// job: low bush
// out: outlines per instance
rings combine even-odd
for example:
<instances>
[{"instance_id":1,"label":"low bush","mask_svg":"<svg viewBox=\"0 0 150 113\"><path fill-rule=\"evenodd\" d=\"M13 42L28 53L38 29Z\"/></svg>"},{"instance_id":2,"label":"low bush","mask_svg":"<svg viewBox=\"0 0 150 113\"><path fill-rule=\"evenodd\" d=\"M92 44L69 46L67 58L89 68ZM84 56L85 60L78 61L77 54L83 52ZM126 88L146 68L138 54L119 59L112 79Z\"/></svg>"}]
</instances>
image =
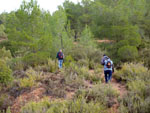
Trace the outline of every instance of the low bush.
<instances>
[{"instance_id":1,"label":"low bush","mask_svg":"<svg viewBox=\"0 0 150 113\"><path fill-rule=\"evenodd\" d=\"M66 78L67 77L68 77L72 79L76 78L85 79L89 79L90 75L89 70L88 68L83 66L84 67L79 67L79 66L73 63L72 64L71 62L70 67L64 69L63 72Z\"/></svg>"},{"instance_id":2,"label":"low bush","mask_svg":"<svg viewBox=\"0 0 150 113\"><path fill-rule=\"evenodd\" d=\"M144 61L144 65L150 69L150 49L146 48L141 51L140 52L140 58L142 61L143 63Z\"/></svg>"},{"instance_id":3,"label":"low bush","mask_svg":"<svg viewBox=\"0 0 150 113\"><path fill-rule=\"evenodd\" d=\"M24 68L24 63L22 62L22 58L20 57L15 57L17 58L12 58L10 62L9 63L10 67L13 71L18 70L24 70L25 66Z\"/></svg>"},{"instance_id":4,"label":"low bush","mask_svg":"<svg viewBox=\"0 0 150 113\"><path fill-rule=\"evenodd\" d=\"M124 64L122 69L116 73L121 76L122 79L127 81L127 84L128 92L123 98L119 100L120 105L119 109L121 113L131 113L135 112L136 113L149 113L150 111L150 91L149 93L150 87L150 73L146 67L145 67L141 64L135 64L132 63L128 64Z\"/></svg>"},{"instance_id":5,"label":"low bush","mask_svg":"<svg viewBox=\"0 0 150 113\"><path fill-rule=\"evenodd\" d=\"M134 61L138 56L138 51L136 47L134 46L124 46L118 49L118 55L120 59L120 60L125 62L126 61Z\"/></svg>"},{"instance_id":6,"label":"low bush","mask_svg":"<svg viewBox=\"0 0 150 113\"><path fill-rule=\"evenodd\" d=\"M88 80L93 84L101 83L102 80L100 76L95 74L90 74L87 79Z\"/></svg>"},{"instance_id":7,"label":"low bush","mask_svg":"<svg viewBox=\"0 0 150 113\"><path fill-rule=\"evenodd\" d=\"M10 50L10 51L13 57L14 55L15 57L15 52L19 49L13 46L12 45L11 41L7 40L6 41L2 41L0 44L0 48L4 48L5 46L6 50Z\"/></svg>"},{"instance_id":8,"label":"low bush","mask_svg":"<svg viewBox=\"0 0 150 113\"><path fill-rule=\"evenodd\" d=\"M13 79L12 74L12 70L8 67L4 61L0 60L0 84L8 85Z\"/></svg>"},{"instance_id":9,"label":"low bush","mask_svg":"<svg viewBox=\"0 0 150 113\"><path fill-rule=\"evenodd\" d=\"M70 52L71 55L75 60L76 61L83 59L87 59L87 52L86 48L83 47L79 45L77 46L75 46ZM80 51L80 52L79 53L79 51Z\"/></svg>"},{"instance_id":10,"label":"low bush","mask_svg":"<svg viewBox=\"0 0 150 113\"><path fill-rule=\"evenodd\" d=\"M147 83L146 85L145 81L141 80L134 80L132 81L127 84L128 88L128 90L134 92L140 96L143 97L145 96L145 90Z\"/></svg>"},{"instance_id":11,"label":"low bush","mask_svg":"<svg viewBox=\"0 0 150 113\"><path fill-rule=\"evenodd\" d=\"M68 89L74 89L72 88L76 87L76 83L75 85L74 82L72 82L69 84L67 84L65 80L64 81L64 76L60 75L52 74L47 74L49 75L44 75L42 79L40 80L43 86L44 84L45 88L45 91L46 89L45 94L48 96L52 96L58 98L65 98L66 96L66 90L68 87ZM71 86L72 84L72 87L70 88L69 85ZM78 83L77 85L79 85Z\"/></svg>"},{"instance_id":12,"label":"low bush","mask_svg":"<svg viewBox=\"0 0 150 113\"><path fill-rule=\"evenodd\" d=\"M101 65L96 65L96 66L93 73L91 75L93 76L90 77L92 82L95 83L101 83L103 81L104 77L102 77L103 73L103 69L102 69Z\"/></svg>"},{"instance_id":13,"label":"low bush","mask_svg":"<svg viewBox=\"0 0 150 113\"><path fill-rule=\"evenodd\" d=\"M141 38L139 37L135 38L131 38L127 39L129 43L130 46L133 46L138 47L141 43Z\"/></svg>"},{"instance_id":14,"label":"low bush","mask_svg":"<svg viewBox=\"0 0 150 113\"><path fill-rule=\"evenodd\" d=\"M9 95L7 94L1 94L0 97L0 111L1 113L6 112L7 108L12 105L12 100L11 100Z\"/></svg>"},{"instance_id":15,"label":"low bush","mask_svg":"<svg viewBox=\"0 0 150 113\"><path fill-rule=\"evenodd\" d=\"M80 61L81 59L81 65L83 62L83 64L88 66L89 68L89 66L94 67L91 65L95 64L100 63L100 59L103 54L103 51L102 51L98 49L92 48L91 46L87 47L80 45L76 45L70 52L71 55L75 61ZM85 63L87 63L88 61L88 64ZM86 59L86 62L85 61Z\"/></svg>"},{"instance_id":16,"label":"low bush","mask_svg":"<svg viewBox=\"0 0 150 113\"><path fill-rule=\"evenodd\" d=\"M114 98L118 97L118 93L117 91L112 89L110 86L111 85L105 85L99 84L93 87L91 88L93 89L84 90L80 90L76 93L76 97L84 96L82 97L86 98L86 101L88 102L95 101L93 102L98 102L108 107L110 107L114 104L115 104Z\"/></svg>"},{"instance_id":17,"label":"low bush","mask_svg":"<svg viewBox=\"0 0 150 113\"><path fill-rule=\"evenodd\" d=\"M27 78L20 79L20 87L22 88L33 87L35 84L35 80L30 76L31 77Z\"/></svg>"},{"instance_id":18,"label":"low bush","mask_svg":"<svg viewBox=\"0 0 150 113\"><path fill-rule=\"evenodd\" d=\"M115 45L117 49L118 49L124 46L128 46L129 44L128 40L122 40L117 43L115 44L117 45Z\"/></svg>"},{"instance_id":19,"label":"low bush","mask_svg":"<svg viewBox=\"0 0 150 113\"><path fill-rule=\"evenodd\" d=\"M95 69L96 65L97 64L93 61L95 60L91 60L90 62L89 60L89 69Z\"/></svg>"},{"instance_id":20,"label":"low bush","mask_svg":"<svg viewBox=\"0 0 150 113\"><path fill-rule=\"evenodd\" d=\"M62 75L65 75L66 82L67 81L79 79L81 79L80 81L84 80L88 80L94 83L97 83L101 81L101 79L100 75L102 72L101 73L102 69L97 65L94 67L96 67L95 70L94 69L92 73L91 73L88 67L79 65L77 62L77 64L73 63L71 63L69 67L63 69L62 73L64 74Z\"/></svg>"},{"instance_id":21,"label":"low bush","mask_svg":"<svg viewBox=\"0 0 150 113\"><path fill-rule=\"evenodd\" d=\"M52 102L45 100L44 100L40 102L36 103L37 102L31 102L27 104L21 109L21 113L106 113L105 107L98 103L91 102L87 103L85 99L81 98L77 98L79 99L68 101L50 101Z\"/></svg>"},{"instance_id":22,"label":"low bush","mask_svg":"<svg viewBox=\"0 0 150 113\"><path fill-rule=\"evenodd\" d=\"M27 77L23 78L20 79L20 87L24 88L36 86L36 81L40 80L41 78L42 72L37 72L35 71L31 68L27 70L26 73Z\"/></svg>"},{"instance_id":23,"label":"low bush","mask_svg":"<svg viewBox=\"0 0 150 113\"><path fill-rule=\"evenodd\" d=\"M62 72L64 76L65 82L67 84L71 85L76 88L78 88L82 86L83 86L84 82L83 81L83 77L79 77L77 72L73 70L70 68L63 70L63 72Z\"/></svg>"},{"instance_id":24,"label":"low bush","mask_svg":"<svg viewBox=\"0 0 150 113\"><path fill-rule=\"evenodd\" d=\"M84 67L82 66L86 67L89 67L89 63L88 59L82 59L78 61L77 60L77 65L80 67Z\"/></svg>"},{"instance_id":25,"label":"low bush","mask_svg":"<svg viewBox=\"0 0 150 113\"><path fill-rule=\"evenodd\" d=\"M114 76L117 80L130 81L137 79L135 78L139 78L139 77L144 79L144 77L148 78L147 77L149 76L144 76L144 75L148 74L148 69L145 67L144 67L142 63L136 63L138 64L134 63L125 63L124 65L123 63L122 69L118 71L115 72Z\"/></svg>"},{"instance_id":26,"label":"low bush","mask_svg":"<svg viewBox=\"0 0 150 113\"><path fill-rule=\"evenodd\" d=\"M75 62L71 55L65 57L64 65L67 67L69 67L71 63L74 63Z\"/></svg>"},{"instance_id":27,"label":"low bush","mask_svg":"<svg viewBox=\"0 0 150 113\"><path fill-rule=\"evenodd\" d=\"M50 72L52 72L53 73L57 71L58 69L58 64L57 60L53 60L49 58L48 58L47 62L45 64L39 65L38 65L35 67L33 68L37 71Z\"/></svg>"},{"instance_id":28,"label":"low bush","mask_svg":"<svg viewBox=\"0 0 150 113\"><path fill-rule=\"evenodd\" d=\"M145 99L134 92L129 92L127 95L126 94L122 100L121 98L120 105L119 109L121 113L149 113L150 111L150 99L148 95L147 94L147 98L145 98Z\"/></svg>"},{"instance_id":29,"label":"low bush","mask_svg":"<svg viewBox=\"0 0 150 113\"><path fill-rule=\"evenodd\" d=\"M0 58L4 60L11 59L12 57L11 53L8 49L7 51L5 47L4 46L1 50L0 48L0 54L1 52L0 57Z\"/></svg>"},{"instance_id":30,"label":"low bush","mask_svg":"<svg viewBox=\"0 0 150 113\"><path fill-rule=\"evenodd\" d=\"M31 66L35 66L46 63L48 59L49 55L49 53L45 52L39 52L35 53L30 53L24 56L22 60L23 60L23 62L26 67Z\"/></svg>"},{"instance_id":31,"label":"low bush","mask_svg":"<svg viewBox=\"0 0 150 113\"><path fill-rule=\"evenodd\" d=\"M48 63L47 67L48 67L50 72L54 72L57 71L58 67L58 63L56 59L55 61L51 59L48 59Z\"/></svg>"},{"instance_id":32,"label":"low bush","mask_svg":"<svg viewBox=\"0 0 150 113\"><path fill-rule=\"evenodd\" d=\"M98 102L96 103L92 101L91 102L87 102L86 99L82 98L77 98L79 99L76 99L70 102L68 108L68 110L69 108L68 113L106 113L106 108Z\"/></svg>"}]
</instances>

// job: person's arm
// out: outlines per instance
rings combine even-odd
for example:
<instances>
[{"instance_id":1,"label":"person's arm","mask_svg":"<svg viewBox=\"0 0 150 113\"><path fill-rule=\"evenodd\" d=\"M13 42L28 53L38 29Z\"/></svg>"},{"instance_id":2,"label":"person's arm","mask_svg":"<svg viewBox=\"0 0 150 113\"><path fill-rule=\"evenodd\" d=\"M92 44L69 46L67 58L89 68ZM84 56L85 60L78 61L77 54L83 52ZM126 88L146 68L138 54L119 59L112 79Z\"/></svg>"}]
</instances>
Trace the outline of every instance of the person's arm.
<instances>
[{"instance_id":1,"label":"person's arm","mask_svg":"<svg viewBox=\"0 0 150 113\"><path fill-rule=\"evenodd\" d=\"M58 57L58 52L56 57L57 59Z\"/></svg>"},{"instance_id":2,"label":"person's arm","mask_svg":"<svg viewBox=\"0 0 150 113\"><path fill-rule=\"evenodd\" d=\"M112 71L114 74L114 65L112 61Z\"/></svg>"},{"instance_id":3,"label":"person's arm","mask_svg":"<svg viewBox=\"0 0 150 113\"><path fill-rule=\"evenodd\" d=\"M104 56L101 60L101 65L104 65L105 63Z\"/></svg>"}]
</instances>

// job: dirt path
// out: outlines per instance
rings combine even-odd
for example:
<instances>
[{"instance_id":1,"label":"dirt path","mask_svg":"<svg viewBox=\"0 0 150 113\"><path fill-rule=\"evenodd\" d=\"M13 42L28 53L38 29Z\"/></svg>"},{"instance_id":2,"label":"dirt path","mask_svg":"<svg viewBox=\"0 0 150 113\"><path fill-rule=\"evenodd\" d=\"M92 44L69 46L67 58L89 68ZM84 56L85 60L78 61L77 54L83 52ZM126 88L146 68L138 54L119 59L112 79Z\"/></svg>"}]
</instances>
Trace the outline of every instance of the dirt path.
<instances>
[{"instance_id":1,"label":"dirt path","mask_svg":"<svg viewBox=\"0 0 150 113\"><path fill-rule=\"evenodd\" d=\"M115 41L112 40L96 40L96 42L101 43L110 43Z\"/></svg>"},{"instance_id":2,"label":"dirt path","mask_svg":"<svg viewBox=\"0 0 150 113\"><path fill-rule=\"evenodd\" d=\"M123 95L127 93L127 89L126 89L125 85L122 84L117 82L115 78L112 78L112 79L111 83L110 83L113 89L117 90L118 94L119 92L119 97L122 98L123 96ZM109 113L119 113L118 109L119 105L119 103L116 97L115 100L114 98L115 103L111 108Z\"/></svg>"},{"instance_id":3,"label":"dirt path","mask_svg":"<svg viewBox=\"0 0 150 113\"><path fill-rule=\"evenodd\" d=\"M125 93L126 95L127 91L126 86L118 82L117 81L113 76L112 74L112 79L110 83L110 84L112 87L114 89L118 91L120 97L122 98ZM100 75L103 77L104 77L104 74ZM104 84L104 81L103 82Z\"/></svg>"},{"instance_id":4,"label":"dirt path","mask_svg":"<svg viewBox=\"0 0 150 113\"><path fill-rule=\"evenodd\" d=\"M119 94L120 97L122 98L124 94L128 93L127 92L125 85L122 84L117 82L113 77L111 83L111 84L113 88L117 90Z\"/></svg>"},{"instance_id":5,"label":"dirt path","mask_svg":"<svg viewBox=\"0 0 150 113\"><path fill-rule=\"evenodd\" d=\"M116 80L113 76L112 74L113 79L112 77L112 79L110 83L110 84L114 90L116 90L118 93L120 98L122 98L125 93L126 95L127 91L126 86L116 81ZM111 110L108 110L108 113L119 113L118 109L119 105L119 103L117 99L118 98L114 98L114 100L115 104L109 109ZM100 76L104 78L104 74L103 74ZM105 84L105 81L103 81L103 84Z\"/></svg>"}]
</instances>

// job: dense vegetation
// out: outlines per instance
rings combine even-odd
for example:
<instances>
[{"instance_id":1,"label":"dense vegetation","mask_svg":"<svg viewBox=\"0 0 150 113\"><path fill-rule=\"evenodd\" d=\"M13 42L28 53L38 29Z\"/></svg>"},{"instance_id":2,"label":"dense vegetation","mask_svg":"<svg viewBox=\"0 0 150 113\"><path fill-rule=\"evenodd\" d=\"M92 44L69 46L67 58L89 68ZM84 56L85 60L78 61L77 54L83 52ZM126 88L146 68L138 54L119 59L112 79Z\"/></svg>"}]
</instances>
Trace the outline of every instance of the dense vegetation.
<instances>
[{"instance_id":1,"label":"dense vegetation","mask_svg":"<svg viewBox=\"0 0 150 113\"><path fill-rule=\"evenodd\" d=\"M84 0L80 3L75 4L67 0L52 14L51 13L40 8L40 6L36 0L30 0L30 2L23 1L19 9L16 10L9 13L3 12L0 16L0 96L0 112L15 113L97 113L109 113L110 108L115 104L117 98L119 105L118 110L122 113L150 113L150 70L150 11L150 0ZM111 87L111 84L107 85L103 84L104 79L102 76L103 68L100 64L100 59L105 52L113 61L116 69L114 77L120 84L124 84L126 86L127 92L123 97L120 97L117 91ZM56 56L56 53L62 48L65 55L64 65L62 70L58 71ZM37 89L43 89L38 99L31 94ZM19 102L18 98L28 93L32 95L28 99ZM110 40L109 43L98 43L99 40ZM71 99L68 99L67 94L73 92L74 94ZM92 85L90 89L88 84ZM15 108L17 104L19 107Z\"/></svg>"}]
</instances>

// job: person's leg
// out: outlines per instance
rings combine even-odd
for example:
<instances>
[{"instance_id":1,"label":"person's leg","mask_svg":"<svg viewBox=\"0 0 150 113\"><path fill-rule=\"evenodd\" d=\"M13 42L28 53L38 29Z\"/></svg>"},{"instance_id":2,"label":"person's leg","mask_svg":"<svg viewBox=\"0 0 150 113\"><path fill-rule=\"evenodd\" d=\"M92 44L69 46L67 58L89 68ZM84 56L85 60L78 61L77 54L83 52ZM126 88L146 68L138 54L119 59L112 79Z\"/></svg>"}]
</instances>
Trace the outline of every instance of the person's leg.
<instances>
[{"instance_id":1,"label":"person's leg","mask_svg":"<svg viewBox=\"0 0 150 113\"><path fill-rule=\"evenodd\" d=\"M58 60L58 66L60 70L61 67L61 60Z\"/></svg>"},{"instance_id":2,"label":"person's leg","mask_svg":"<svg viewBox=\"0 0 150 113\"><path fill-rule=\"evenodd\" d=\"M107 71L104 71L105 79L105 83L108 83L108 78L107 73L108 75Z\"/></svg>"},{"instance_id":3,"label":"person's leg","mask_svg":"<svg viewBox=\"0 0 150 113\"><path fill-rule=\"evenodd\" d=\"M113 71L109 70L109 74L108 78L109 77L108 79L111 83L112 76L112 72Z\"/></svg>"},{"instance_id":4,"label":"person's leg","mask_svg":"<svg viewBox=\"0 0 150 113\"><path fill-rule=\"evenodd\" d=\"M62 68L63 64L63 60L60 60L60 68Z\"/></svg>"}]
</instances>

